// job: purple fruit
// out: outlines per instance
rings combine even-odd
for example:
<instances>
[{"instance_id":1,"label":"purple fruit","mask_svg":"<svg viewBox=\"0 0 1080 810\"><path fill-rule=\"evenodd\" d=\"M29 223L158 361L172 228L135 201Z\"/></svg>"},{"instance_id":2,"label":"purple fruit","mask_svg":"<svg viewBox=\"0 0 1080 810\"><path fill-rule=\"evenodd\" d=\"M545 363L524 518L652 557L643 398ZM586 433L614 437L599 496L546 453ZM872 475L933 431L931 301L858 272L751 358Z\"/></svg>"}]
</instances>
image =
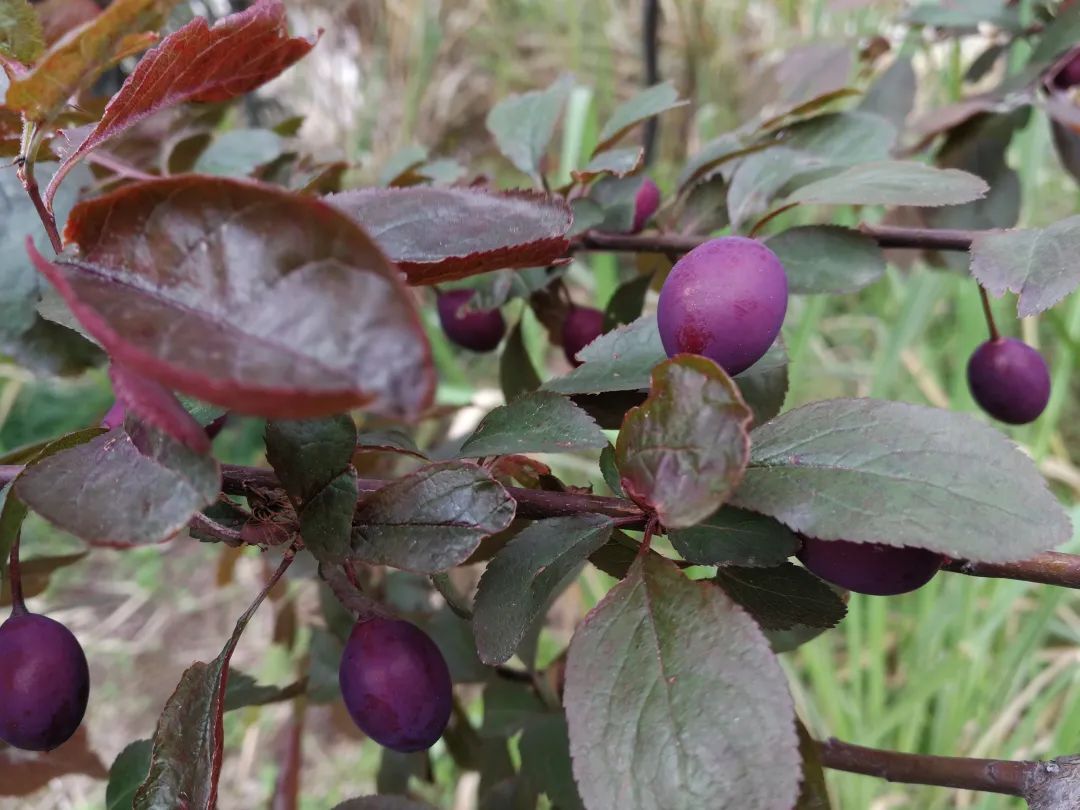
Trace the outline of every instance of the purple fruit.
<instances>
[{"instance_id":1,"label":"purple fruit","mask_svg":"<svg viewBox=\"0 0 1080 810\"><path fill-rule=\"evenodd\" d=\"M600 310L590 307L571 306L564 321L561 333L564 353L569 363L575 367L583 364L575 358L579 351L591 343L603 333L603 325L604 315Z\"/></svg>"},{"instance_id":2,"label":"purple fruit","mask_svg":"<svg viewBox=\"0 0 1080 810\"><path fill-rule=\"evenodd\" d=\"M1049 400L1051 383L1049 372L1044 359L1037 350L1014 338L998 338L987 341L978 347L969 360L967 370L969 388L978 405L992 417L1009 424L1025 424L1033 421L1041 415Z\"/></svg>"},{"instance_id":3,"label":"purple fruit","mask_svg":"<svg viewBox=\"0 0 1080 810\"><path fill-rule=\"evenodd\" d=\"M650 177L645 177L635 196L635 209L632 233L639 233L655 213L659 206L660 200L660 190L654 181Z\"/></svg>"},{"instance_id":4,"label":"purple fruit","mask_svg":"<svg viewBox=\"0 0 1080 810\"><path fill-rule=\"evenodd\" d=\"M1080 52L1066 62L1054 75L1052 79L1052 83L1057 89L1064 90L1075 86L1080 85Z\"/></svg>"},{"instance_id":5,"label":"purple fruit","mask_svg":"<svg viewBox=\"0 0 1080 810\"><path fill-rule=\"evenodd\" d=\"M439 649L425 633L409 622L382 618L373 618L356 623L346 645L339 670L339 682L345 704L355 723L369 736L383 746L402 753L427 749L439 739L448 722L452 706L451 680L447 665Z\"/></svg>"},{"instance_id":6,"label":"purple fruit","mask_svg":"<svg viewBox=\"0 0 1080 810\"><path fill-rule=\"evenodd\" d=\"M872 543L856 543L840 540L825 540L803 537L803 545L797 556L808 570L828 582L854 592L872 595L895 595L915 590L931 580L946 560L942 555L922 548L890 546Z\"/></svg>"},{"instance_id":7,"label":"purple fruit","mask_svg":"<svg viewBox=\"0 0 1080 810\"><path fill-rule=\"evenodd\" d=\"M786 273L777 256L757 240L740 237L723 237L706 242L683 256L673 267L660 292L657 315L659 331L664 348L669 357L682 353L698 354L713 360L730 375L735 375L751 366L764 355L778 335L786 313L788 290Z\"/></svg>"},{"instance_id":8,"label":"purple fruit","mask_svg":"<svg viewBox=\"0 0 1080 810\"><path fill-rule=\"evenodd\" d=\"M473 297L475 291L468 289L444 291L437 297L437 306L440 322L445 333L450 340L461 347L478 352L486 352L497 348L505 333L505 322L501 313L498 309L487 311L461 312L462 307Z\"/></svg>"},{"instance_id":9,"label":"purple fruit","mask_svg":"<svg viewBox=\"0 0 1080 810\"><path fill-rule=\"evenodd\" d=\"M20 749L36 751L49 751L61 745L73 735L81 723L87 706L89 691L89 671L84 652L74 635L62 624L42 615L24 613L10 617L0 628L0 740Z\"/></svg>"}]
</instances>

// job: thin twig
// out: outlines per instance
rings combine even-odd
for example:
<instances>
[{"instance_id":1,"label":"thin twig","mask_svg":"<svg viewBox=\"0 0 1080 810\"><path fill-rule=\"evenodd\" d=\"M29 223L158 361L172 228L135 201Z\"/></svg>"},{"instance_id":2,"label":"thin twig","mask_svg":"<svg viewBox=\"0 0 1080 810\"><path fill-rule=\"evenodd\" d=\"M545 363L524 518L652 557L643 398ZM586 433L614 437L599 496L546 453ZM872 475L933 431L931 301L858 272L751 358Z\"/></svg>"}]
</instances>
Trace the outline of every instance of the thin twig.
<instances>
[{"instance_id":1,"label":"thin twig","mask_svg":"<svg viewBox=\"0 0 1080 810\"><path fill-rule=\"evenodd\" d=\"M1033 773L1041 766L1039 762L964 758L913 754L869 748L831 739L818 743L822 765L831 769L879 777L891 782L930 785L1018 796L1023 796Z\"/></svg>"},{"instance_id":2,"label":"thin twig","mask_svg":"<svg viewBox=\"0 0 1080 810\"><path fill-rule=\"evenodd\" d=\"M16 531L10 553L8 573L11 593L12 609L11 616L17 616L22 615L28 612L26 608L21 580L20 551L21 529Z\"/></svg>"},{"instance_id":3,"label":"thin twig","mask_svg":"<svg viewBox=\"0 0 1080 810\"><path fill-rule=\"evenodd\" d=\"M992 310L987 291L981 284L978 284L984 315L988 328L991 340L995 341L999 340L1000 336Z\"/></svg>"},{"instance_id":4,"label":"thin twig","mask_svg":"<svg viewBox=\"0 0 1080 810\"><path fill-rule=\"evenodd\" d=\"M643 78L644 87L652 86L660 82L659 61L659 35L660 13L659 0L644 0L643 7L642 42L645 68ZM644 152L644 163L647 167L652 163L658 131L658 116L652 116L644 123L642 141Z\"/></svg>"}]
</instances>

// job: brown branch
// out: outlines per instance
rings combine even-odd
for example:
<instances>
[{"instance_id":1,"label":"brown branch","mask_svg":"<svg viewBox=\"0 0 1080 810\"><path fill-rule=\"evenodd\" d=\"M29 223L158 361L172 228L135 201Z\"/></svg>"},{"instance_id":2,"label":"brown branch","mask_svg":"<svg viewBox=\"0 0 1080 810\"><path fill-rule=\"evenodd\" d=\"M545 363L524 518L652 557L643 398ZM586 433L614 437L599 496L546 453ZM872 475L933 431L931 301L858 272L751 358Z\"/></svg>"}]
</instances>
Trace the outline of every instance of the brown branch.
<instances>
[{"instance_id":1,"label":"brown branch","mask_svg":"<svg viewBox=\"0 0 1080 810\"><path fill-rule=\"evenodd\" d=\"M657 234L619 234L588 231L573 239L570 246L570 253L582 251L645 252L679 254L688 252L712 237L669 233ZM973 239L978 235L978 231L945 229L907 228L864 224L859 226L858 230L876 241L881 248L906 248L965 252L969 250Z\"/></svg>"},{"instance_id":2,"label":"brown branch","mask_svg":"<svg viewBox=\"0 0 1080 810\"><path fill-rule=\"evenodd\" d=\"M1021 562L995 563L958 560L944 565L945 570L978 577L1009 579L1070 588L1080 589L1080 555L1070 554L1050 551L1041 553Z\"/></svg>"},{"instance_id":3,"label":"brown branch","mask_svg":"<svg viewBox=\"0 0 1080 810\"><path fill-rule=\"evenodd\" d=\"M843 742L835 739L818 743L822 765L831 769L873 776L892 782L931 785L1019 796L1024 795L1032 775L1039 767L1039 762L963 758L913 754L868 748Z\"/></svg>"}]
</instances>

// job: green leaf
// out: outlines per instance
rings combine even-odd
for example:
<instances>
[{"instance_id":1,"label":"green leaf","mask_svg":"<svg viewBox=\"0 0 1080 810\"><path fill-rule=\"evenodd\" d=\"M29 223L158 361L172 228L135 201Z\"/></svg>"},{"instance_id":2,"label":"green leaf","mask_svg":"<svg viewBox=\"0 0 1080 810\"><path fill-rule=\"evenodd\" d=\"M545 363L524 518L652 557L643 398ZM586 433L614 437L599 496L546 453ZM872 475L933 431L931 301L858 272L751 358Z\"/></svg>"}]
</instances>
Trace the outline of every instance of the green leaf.
<instances>
[{"instance_id":1,"label":"green leaf","mask_svg":"<svg viewBox=\"0 0 1080 810\"><path fill-rule=\"evenodd\" d=\"M626 579L614 587L578 628L569 650L564 701L568 721L574 775L588 810L699 810L704 807L736 807L742 810L774 810L793 806L799 784L799 761L792 704L784 674L761 631L747 614L714 585L687 580L671 562L652 554L636 562Z\"/></svg>"},{"instance_id":2,"label":"green leaf","mask_svg":"<svg viewBox=\"0 0 1080 810\"><path fill-rule=\"evenodd\" d=\"M521 772L536 792L546 794L551 803L560 810L584 810L573 776L566 717L561 714L548 714L529 720L520 739Z\"/></svg>"},{"instance_id":3,"label":"green leaf","mask_svg":"<svg viewBox=\"0 0 1080 810\"><path fill-rule=\"evenodd\" d=\"M781 135L781 142L785 148L819 157L834 165L852 165L872 161L888 159L897 139L897 129L889 120L873 112L859 111L827 113L800 121L786 128Z\"/></svg>"},{"instance_id":4,"label":"green leaf","mask_svg":"<svg viewBox=\"0 0 1080 810\"><path fill-rule=\"evenodd\" d=\"M616 391L632 391L648 388L653 367L666 358L657 327L655 314L642 317L630 324L602 335L581 351L578 356L584 363L566 375L549 380L541 386L542 390L573 394L592 394Z\"/></svg>"},{"instance_id":5,"label":"green leaf","mask_svg":"<svg viewBox=\"0 0 1080 810\"><path fill-rule=\"evenodd\" d=\"M780 259L787 274L790 292L797 294L832 293L852 293L878 280L885 273L886 265L883 253L874 240L858 231L837 226L824 225L794 227L767 239L766 244Z\"/></svg>"},{"instance_id":6,"label":"green leaf","mask_svg":"<svg viewBox=\"0 0 1080 810\"><path fill-rule=\"evenodd\" d=\"M652 273L638 275L617 287L607 305L605 309L603 326L605 331L609 331L617 326L631 323L641 317L647 294L653 279Z\"/></svg>"},{"instance_id":7,"label":"green leaf","mask_svg":"<svg viewBox=\"0 0 1080 810\"><path fill-rule=\"evenodd\" d=\"M431 806L400 796L370 796L352 799L335 806L332 810L432 810Z\"/></svg>"},{"instance_id":8,"label":"green leaf","mask_svg":"<svg viewBox=\"0 0 1080 810\"><path fill-rule=\"evenodd\" d=\"M85 550L77 553L53 556L44 556L22 559L20 563L22 589L24 598L28 599L44 592L50 583L51 575L56 571L74 564L84 559L89 552ZM10 586L10 579L0 579L0 606L12 605L12 596ZM0 524L4 518L0 516Z\"/></svg>"},{"instance_id":9,"label":"green leaf","mask_svg":"<svg viewBox=\"0 0 1080 810\"><path fill-rule=\"evenodd\" d=\"M622 487L615 457L615 448L609 443L602 451L599 460L599 465L606 484L611 489L612 493L619 497L626 497Z\"/></svg>"},{"instance_id":10,"label":"green leaf","mask_svg":"<svg viewBox=\"0 0 1080 810\"><path fill-rule=\"evenodd\" d=\"M453 461L429 465L362 498L357 507L352 538L353 555L362 561L422 573L435 573L460 564L474 552L482 539L507 528L513 518L516 504L503 487L477 465Z\"/></svg>"},{"instance_id":11,"label":"green leaf","mask_svg":"<svg viewBox=\"0 0 1080 810\"><path fill-rule=\"evenodd\" d=\"M1048 309L1080 286L1080 267L1076 260L1080 245L1080 216L1074 216L1056 223L1044 229L1020 229L980 233L971 242L971 273L989 293L1000 296L1009 291L1019 294L1018 313L1020 317L1028 317Z\"/></svg>"},{"instance_id":12,"label":"green leaf","mask_svg":"<svg viewBox=\"0 0 1080 810\"><path fill-rule=\"evenodd\" d=\"M693 525L718 509L738 484L749 455L748 426L752 416L731 379L712 361L695 355L680 355L655 367L649 399L628 413L616 442L616 458L623 488L634 502L656 512L662 525L670 529Z\"/></svg>"},{"instance_id":13,"label":"green leaf","mask_svg":"<svg viewBox=\"0 0 1080 810\"><path fill-rule=\"evenodd\" d=\"M540 387L541 380L534 367L524 343L520 320L511 331L504 345L500 359L500 385L507 403Z\"/></svg>"},{"instance_id":14,"label":"green leaf","mask_svg":"<svg viewBox=\"0 0 1080 810\"><path fill-rule=\"evenodd\" d=\"M16 60L26 65L33 64L44 50L45 44L41 23L35 11L26 0L0 0L0 54Z\"/></svg>"},{"instance_id":15,"label":"green leaf","mask_svg":"<svg viewBox=\"0 0 1080 810\"><path fill-rule=\"evenodd\" d=\"M280 700L285 690L280 687L259 684L255 678L244 672L231 668L229 674L224 700L224 711L230 711L251 706L259 706Z\"/></svg>"},{"instance_id":16,"label":"green leaf","mask_svg":"<svg viewBox=\"0 0 1080 810\"><path fill-rule=\"evenodd\" d=\"M914 106L917 79L910 57L902 57L896 59L869 87L859 105L859 110L874 113L888 119L898 130L903 128Z\"/></svg>"},{"instance_id":17,"label":"green leaf","mask_svg":"<svg viewBox=\"0 0 1080 810\"><path fill-rule=\"evenodd\" d=\"M1032 461L1000 432L970 416L912 404L866 399L837 399L814 403L785 413L753 431L751 461L732 503L776 518L798 532L822 538L926 548L952 557L994 562L1021 560L1066 541L1071 535L1070 520Z\"/></svg>"},{"instance_id":18,"label":"green leaf","mask_svg":"<svg viewBox=\"0 0 1080 810\"><path fill-rule=\"evenodd\" d=\"M274 160L282 154L284 147L283 139L273 132L265 129L245 129L241 128L226 132L218 136L197 159L193 170L198 173L220 176L243 177L249 175L258 167Z\"/></svg>"},{"instance_id":19,"label":"green leaf","mask_svg":"<svg viewBox=\"0 0 1080 810\"><path fill-rule=\"evenodd\" d=\"M618 106L600 132L594 154L606 150L623 137L630 129L648 119L673 108L684 105L686 102L679 100L677 91L671 82L664 82L642 90L632 98Z\"/></svg>"},{"instance_id":20,"label":"green leaf","mask_svg":"<svg viewBox=\"0 0 1080 810\"><path fill-rule=\"evenodd\" d=\"M291 498L300 503L307 501L349 467L356 444L357 432L355 424L347 413L319 419L295 420L277 420L267 422L265 436L267 458Z\"/></svg>"},{"instance_id":21,"label":"green leaf","mask_svg":"<svg viewBox=\"0 0 1080 810\"><path fill-rule=\"evenodd\" d=\"M764 630L789 630L797 626L833 628L846 614L846 605L837 593L828 585L803 568L787 562L775 567L753 568L730 566L719 568L714 581L733 599L745 608Z\"/></svg>"},{"instance_id":22,"label":"green leaf","mask_svg":"<svg viewBox=\"0 0 1080 810\"><path fill-rule=\"evenodd\" d=\"M49 241L32 202L22 187L15 171L0 171L0 220L5 224L0 233L0 352L33 371L52 374L73 375L102 362L105 356L94 344L72 329L44 318L35 310L41 297L42 283L27 255L25 244L27 237L32 237L39 250L49 250ZM91 179L88 170L79 169L68 185L61 188L54 201L54 212L59 224L66 220L80 189ZM53 176L55 164L40 164L37 168L39 178Z\"/></svg>"},{"instance_id":23,"label":"green leaf","mask_svg":"<svg viewBox=\"0 0 1080 810\"><path fill-rule=\"evenodd\" d=\"M223 749L223 712L230 660L241 635L267 594L264 589L237 622L231 636L218 656L211 663L196 662L183 673L175 691L166 702L153 737L153 749L148 776L135 793L134 810L176 810L179 806L192 810L211 810L215 809Z\"/></svg>"},{"instance_id":24,"label":"green leaf","mask_svg":"<svg viewBox=\"0 0 1080 810\"><path fill-rule=\"evenodd\" d=\"M779 565L798 551L800 543L796 535L780 522L770 517L730 506L725 506L694 526L670 531L669 538L676 551L688 562L704 565L736 565L746 567L769 567Z\"/></svg>"},{"instance_id":25,"label":"green leaf","mask_svg":"<svg viewBox=\"0 0 1080 810\"><path fill-rule=\"evenodd\" d=\"M148 774L151 760L152 740L139 740L130 744L122 750L110 768L106 793L106 810L132 810L136 791Z\"/></svg>"},{"instance_id":26,"label":"green leaf","mask_svg":"<svg viewBox=\"0 0 1080 810\"><path fill-rule=\"evenodd\" d=\"M493 737L513 737L528 722L545 711L545 706L538 696L532 683L528 681L515 681L495 675L483 689L483 717L479 732L482 736Z\"/></svg>"},{"instance_id":27,"label":"green leaf","mask_svg":"<svg viewBox=\"0 0 1080 810\"><path fill-rule=\"evenodd\" d=\"M906 16L906 21L911 24L953 29L975 29L982 23L988 23L1001 28L1016 30L1020 27L1020 20L1017 9L1013 8L1004 0L951 0L944 2L924 2L911 9Z\"/></svg>"},{"instance_id":28,"label":"green leaf","mask_svg":"<svg viewBox=\"0 0 1080 810\"><path fill-rule=\"evenodd\" d=\"M626 233L632 230L636 207L636 196L645 178L644 174L618 178L610 176L601 178L590 189L587 200L599 207L599 214L589 210L581 211L580 205L574 207L575 231L580 232L579 212L590 227L597 230L618 233Z\"/></svg>"},{"instance_id":29,"label":"green leaf","mask_svg":"<svg viewBox=\"0 0 1080 810\"><path fill-rule=\"evenodd\" d=\"M299 514L300 532L306 547L319 562L344 560L351 552L351 538L352 522L358 498L357 472L351 468L335 479L304 504Z\"/></svg>"},{"instance_id":30,"label":"green leaf","mask_svg":"<svg viewBox=\"0 0 1080 810\"><path fill-rule=\"evenodd\" d=\"M418 448L413 438L403 431L395 428L361 430L357 435L356 444L358 448L394 452L410 455L426 460L426 454Z\"/></svg>"},{"instance_id":31,"label":"green leaf","mask_svg":"<svg viewBox=\"0 0 1080 810\"><path fill-rule=\"evenodd\" d=\"M989 189L985 181L969 173L953 169L939 169L919 163L904 161L880 161L856 166L834 175L802 186L787 198L787 203L870 205L898 205L932 207L965 203L985 196Z\"/></svg>"},{"instance_id":32,"label":"green leaf","mask_svg":"<svg viewBox=\"0 0 1080 810\"><path fill-rule=\"evenodd\" d=\"M1060 6L1057 16L1046 25L1036 45L1028 58L1027 67L1036 70L1050 64L1059 56L1074 46L1080 38L1080 7L1074 4ZM1014 14L1016 9L1010 9Z\"/></svg>"},{"instance_id":33,"label":"green leaf","mask_svg":"<svg viewBox=\"0 0 1080 810\"><path fill-rule=\"evenodd\" d=\"M798 625L792 629L772 631L768 629L764 632L774 653L779 654L792 651L825 633L828 628L816 628Z\"/></svg>"},{"instance_id":34,"label":"green leaf","mask_svg":"<svg viewBox=\"0 0 1080 810\"><path fill-rule=\"evenodd\" d=\"M541 161L546 153L565 102L573 86L573 78L565 73L545 90L510 96L496 104L490 111L486 120L487 129L493 136L500 151L520 170L539 182L541 178Z\"/></svg>"},{"instance_id":35,"label":"green leaf","mask_svg":"<svg viewBox=\"0 0 1080 810\"><path fill-rule=\"evenodd\" d=\"M802 781L798 800L793 810L831 810L827 787L819 750L816 742L811 736L803 723L797 719L796 725L799 741L799 750L802 761Z\"/></svg>"},{"instance_id":36,"label":"green leaf","mask_svg":"<svg viewBox=\"0 0 1080 810\"><path fill-rule=\"evenodd\" d=\"M616 529L612 533L611 540L591 555L589 561L597 568L615 579L624 579L637 558L640 547L639 543L620 530Z\"/></svg>"},{"instance_id":37,"label":"green leaf","mask_svg":"<svg viewBox=\"0 0 1080 810\"><path fill-rule=\"evenodd\" d=\"M752 222L768 211L772 203L786 186L796 177L811 171L828 167L830 163L822 158L781 146L751 154L740 162L732 177L727 198L727 206L732 224L737 228Z\"/></svg>"},{"instance_id":38,"label":"green leaf","mask_svg":"<svg viewBox=\"0 0 1080 810\"><path fill-rule=\"evenodd\" d=\"M537 391L522 395L506 405L495 408L484 417L472 435L465 440L458 454L463 457L481 457L536 452L560 453L607 446L607 439L591 417L563 395L547 391Z\"/></svg>"},{"instance_id":39,"label":"green leaf","mask_svg":"<svg viewBox=\"0 0 1080 810\"><path fill-rule=\"evenodd\" d=\"M489 564L480 580L474 607L473 628L480 659L489 666L501 663L511 658L531 624L543 615L551 597L566 585L567 578L575 575L589 556L607 542L613 527L612 520L606 516L586 514L536 521L511 540Z\"/></svg>"},{"instance_id":40,"label":"green leaf","mask_svg":"<svg viewBox=\"0 0 1080 810\"><path fill-rule=\"evenodd\" d=\"M45 458L25 470L15 482L15 493L26 505L57 527L91 543L120 546L143 545L165 541L181 531L196 512L216 501L220 488L220 472L216 460L196 453L156 430L129 420L127 425Z\"/></svg>"},{"instance_id":41,"label":"green leaf","mask_svg":"<svg viewBox=\"0 0 1080 810\"><path fill-rule=\"evenodd\" d=\"M402 147L395 152L380 169L378 181L381 186L391 186L398 185L406 176L410 174L427 160L428 154L427 149L414 144Z\"/></svg>"},{"instance_id":42,"label":"green leaf","mask_svg":"<svg viewBox=\"0 0 1080 810\"><path fill-rule=\"evenodd\" d=\"M762 357L752 366L733 378L739 389L743 399L752 412L755 425L760 425L776 416L782 409L787 394L789 383L789 360L782 336L778 338Z\"/></svg>"},{"instance_id":43,"label":"green leaf","mask_svg":"<svg viewBox=\"0 0 1080 810\"><path fill-rule=\"evenodd\" d=\"M572 173L577 182L587 182L601 176L608 175L620 178L637 171L642 165L644 157L644 149L640 147L629 147L625 148L612 149L595 154L584 168Z\"/></svg>"}]
</instances>

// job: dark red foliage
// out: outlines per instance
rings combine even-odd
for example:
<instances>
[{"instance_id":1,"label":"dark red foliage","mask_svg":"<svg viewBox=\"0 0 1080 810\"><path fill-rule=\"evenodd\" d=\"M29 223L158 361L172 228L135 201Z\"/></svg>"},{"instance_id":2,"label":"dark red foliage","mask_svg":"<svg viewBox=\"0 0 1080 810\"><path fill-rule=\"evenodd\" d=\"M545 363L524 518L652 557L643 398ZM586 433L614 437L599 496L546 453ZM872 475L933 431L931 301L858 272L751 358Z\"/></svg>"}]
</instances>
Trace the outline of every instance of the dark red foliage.
<instances>
[{"instance_id":1,"label":"dark red foliage","mask_svg":"<svg viewBox=\"0 0 1080 810\"><path fill-rule=\"evenodd\" d=\"M922 548L890 546L872 543L856 543L840 540L825 540L803 537L803 547L797 555L807 569L828 582L854 592L872 595L895 595L915 590L930 581L947 559L941 555Z\"/></svg>"},{"instance_id":2,"label":"dark red foliage","mask_svg":"<svg viewBox=\"0 0 1080 810\"><path fill-rule=\"evenodd\" d=\"M660 200L660 190L654 181L650 177L645 177L635 196L635 207L633 227L633 233L640 232L655 213L659 206Z\"/></svg>"},{"instance_id":3,"label":"dark red foliage","mask_svg":"<svg viewBox=\"0 0 1080 810\"><path fill-rule=\"evenodd\" d=\"M437 299L437 308L440 322L445 333L450 340L461 347L478 352L485 352L493 350L499 345L506 331L505 322L501 313L498 309L486 311L463 311L463 307L472 299L475 291L466 289L448 291L440 294Z\"/></svg>"},{"instance_id":4,"label":"dark red foliage","mask_svg":"<svg viewBox=\"0 0 1080 810\"><path fill-rule=\"evenodd\" d=\"M69 739L79 727L86 709L89 691L89 673L86 658L76 638L65 626L45 616L26 613L12 616L0 628L0 740L23 750L47 751L54 749Z\"/></svg>"},{"instance_id":5,"label":"dark red foliage","mask_svg":"<svg viewBox=\"0 0 1080 810\"><path fill-rule=\"evenodd\" d=\"M713 360L730 375L738 374L751 366L764 355L778 335L786 313L788 288L786 273L777 256L757 240L740 237L725 237L709 241L689 252L676 263L661 289L657 314L659 330L665 351L670 356L682 353L700 354Z\"/></svg>"},{"instance_id":6,"label":"dark red foliage","mask_svg":"<svg viewBox=\"0 0 1080 810\"><path fill-rule=\"evenodd\" d=\"M1000 338L982 343L968 360L967 375L970 391L981 408L994 418L1010 424L1025 424L1033 421L1041 415L1049 400L1051 383L1049 371L1044 359L1037 350L1014 338Z\"/></svg>"},{"instance_id":7,"label":"dark red foliage","mask_svg":"<svg viewBox=\"0 0 1080 810\"><path fill-rule=\"evenodd\" d=\"M561 334L564 353L568 361L575 367L583 364L576 357L579 352L603 333L603 325L604 315L600 310L589 307L572 306L564 320Z\"/></svg>"},{"instance_id":8,"label":"dark red foliage","mask_svg":"<svg viewBox=\"0 0 1080 810\"><path fill-rule=\"evenodd\" d=\"M345 648L340 665L339 682L344 702L355 723L375 741L400 753L427 749L439 739L448 722L452 705L452 683L447 665L439 649L425 633L409 622L383 618L373 618L356 623Z\"/></svg>"}]
</instances>

